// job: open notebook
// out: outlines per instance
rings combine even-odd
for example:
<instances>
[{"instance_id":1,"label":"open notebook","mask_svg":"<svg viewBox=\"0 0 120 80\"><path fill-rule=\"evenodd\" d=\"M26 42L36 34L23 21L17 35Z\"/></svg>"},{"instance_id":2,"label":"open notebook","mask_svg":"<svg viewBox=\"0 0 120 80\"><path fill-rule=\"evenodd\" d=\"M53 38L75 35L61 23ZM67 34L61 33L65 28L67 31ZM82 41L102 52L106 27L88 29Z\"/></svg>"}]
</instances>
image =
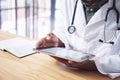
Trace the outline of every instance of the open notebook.
<instances>
[{"instance_id":1,"label":"open notebook","mask_svg":"<svg viewBox=\"0 0 120 80\"><path fill-rule=\"evenodd\" d=\"M6 51L18 57L23 57L34 53L33 49L35 46L36 42L31 40L21 38L17 37L15 38L13 38L5 40L0 41L0 50Z\"/></svg>"}]
</instances>

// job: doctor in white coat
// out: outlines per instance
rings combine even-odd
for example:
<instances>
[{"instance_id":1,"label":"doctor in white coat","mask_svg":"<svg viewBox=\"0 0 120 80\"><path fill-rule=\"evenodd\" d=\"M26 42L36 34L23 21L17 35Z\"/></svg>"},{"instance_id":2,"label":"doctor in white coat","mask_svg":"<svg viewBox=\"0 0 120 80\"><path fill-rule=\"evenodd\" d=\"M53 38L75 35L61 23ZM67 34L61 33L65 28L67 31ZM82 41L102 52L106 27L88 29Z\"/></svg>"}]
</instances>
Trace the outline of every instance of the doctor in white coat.
<instances>
[{"instance_id":1,"label":"doctor in white coat","mask_svg":"<svg viewBox=\"0 0 120 80\"><path fill-rule=\"evenodd\" d=\"M76 10L73 26L72 31L69 31L73 15L74 10L75 8L74 7L76 0L61 0L63 1L62 8L62 12L63 16L61 22L61 27L56 26L55 30L39 41L38 42L36 46L36 48L56 47L63 47L73 49L75 50L93 54L96 55L96 56L93 61L90 60L79 63L62 59L54 57L57 60L67 65L67 66L74 67L82 69L91 70L98 70L99 72L112 78L116 78L116 77L120 76L120 33L119 26L120 28L119 18L120 18L118 14L120 14L120 0L115 0L115 6L113 4L113 0L78 0ZM117 13L113 10L109 11L106 22L105 20L108 9L108 8L112 7L112 6L116 7L118 11ZM101 4L95 8L98 4L98 3ZM86 6L87 4L87 8Z\"/></svg>"}]
</instances>

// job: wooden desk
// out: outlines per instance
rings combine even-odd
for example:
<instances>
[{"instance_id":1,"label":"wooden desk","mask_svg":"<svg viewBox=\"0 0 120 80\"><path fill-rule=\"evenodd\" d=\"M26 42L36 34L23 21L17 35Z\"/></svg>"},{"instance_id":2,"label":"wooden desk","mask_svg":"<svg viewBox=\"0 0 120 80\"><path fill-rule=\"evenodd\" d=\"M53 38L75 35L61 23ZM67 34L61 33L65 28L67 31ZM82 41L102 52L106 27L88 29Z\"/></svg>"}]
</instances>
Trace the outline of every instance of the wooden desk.
<instances>
[{"instance_id":1,"label":"wooden desk","mask_svg":"<svg viewBox=\"0 0 120 80\"><path fill-rule=\"evenodd\" d=\"M86 71L80 70L80 71L68 69L67 67L61 65L54 59L47 55L43 54L35 54L22 58L18 58L6 52L0 51L0 80L111 80L111 79L107 77L102 75L98 72L92 71ZM16 37L16 35L11 34L3 32L0 32L0 40L3 40L8 39L14 37ZM120 80L120 78L118 79L115 80Z\"/></svg>"}]
</instances>

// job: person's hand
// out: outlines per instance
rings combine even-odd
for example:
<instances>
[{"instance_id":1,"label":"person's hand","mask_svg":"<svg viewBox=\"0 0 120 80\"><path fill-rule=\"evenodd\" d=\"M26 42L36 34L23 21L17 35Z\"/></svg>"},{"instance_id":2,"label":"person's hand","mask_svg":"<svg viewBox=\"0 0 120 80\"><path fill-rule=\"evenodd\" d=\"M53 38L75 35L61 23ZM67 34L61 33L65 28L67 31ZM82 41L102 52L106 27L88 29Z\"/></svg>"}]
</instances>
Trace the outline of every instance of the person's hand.
<instances>
[{"instance_id":1,"label":"person's hand","mask_svg":"<svg viewBox=\"0 0 120 80\"><path fill-rule=\"evenodd\" d=\"M64 47L64 44L52 33L49 34L45 37L43 38L39 41L38 42L36 46L36 49L44 48L57 47Z\"/></svg>"},{"instance_id":2,"label":"person's hand","mask_svg":"<svg viewBox=\"0 0 120 80\"><path fill-rule=\"evenodd\" d=\"M97 70L96 66L94 62L94 61L87 60L82 62L75 62L73 61L60 58L59 57L51 56L52 57L58 61L66 65L66 66L80 69L84 70L88 70L92 71Z\"/></svg>"}]
</instances>

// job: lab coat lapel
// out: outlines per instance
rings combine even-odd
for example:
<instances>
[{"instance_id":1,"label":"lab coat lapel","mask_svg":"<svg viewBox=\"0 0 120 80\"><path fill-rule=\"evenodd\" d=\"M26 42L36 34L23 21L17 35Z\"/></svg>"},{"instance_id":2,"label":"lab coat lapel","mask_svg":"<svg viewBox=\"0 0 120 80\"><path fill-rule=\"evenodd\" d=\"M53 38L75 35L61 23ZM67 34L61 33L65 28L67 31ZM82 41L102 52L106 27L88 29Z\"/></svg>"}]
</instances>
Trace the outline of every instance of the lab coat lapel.
<instances>
[{"instance_id":1,"label":"lab coat lapel","mask_svg":"<svg viewBox=\"0 0 120 80\"><path fill-rule=\"evenodd\" d=\"M105 15L108 8L108 3L105 4L105 5L101 7L102 8L98 10L90 20L87 25L88 26L92 25L93 24L101 21L105 19Z\"/></svg>"},{"instance_id":2,"label":"lab coat lapel","mask_svg":"<svg viewBox=\"0 0 120 80\"><path fill-rule=\"evenodd\" d=\"M89 41L93 39L95 39L95 37L99 37L99 38L102 36L98 36L101 32L103 29L102 29L104 25L104 21L107 9L108 9L109 4L107 3L101 7L94 15L90 20L88 24L86 25L85 30L84 37L85 35L85 40Z\"/></svg>"}]
</instances>

